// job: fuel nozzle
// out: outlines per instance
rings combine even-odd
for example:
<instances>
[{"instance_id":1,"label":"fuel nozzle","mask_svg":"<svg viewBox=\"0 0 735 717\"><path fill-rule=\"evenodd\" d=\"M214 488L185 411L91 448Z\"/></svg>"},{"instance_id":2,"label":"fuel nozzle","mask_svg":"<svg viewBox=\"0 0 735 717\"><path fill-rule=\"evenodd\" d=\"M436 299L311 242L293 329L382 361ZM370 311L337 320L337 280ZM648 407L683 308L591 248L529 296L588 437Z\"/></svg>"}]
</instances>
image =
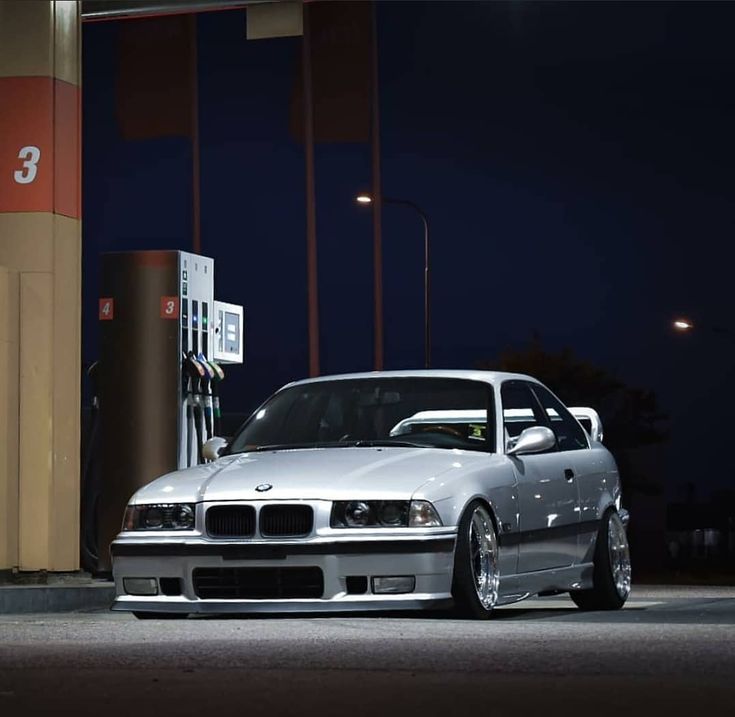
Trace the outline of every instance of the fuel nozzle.
<instances>
[{"instance_id":1,"label":"fuel nozzle","mask_svg":"<svg viewBox=\"0 0 735 717\"><path fill-rule=\"evenodd\" d=\"M219 384L225 377L225 372L219 364L213 361L209 361L209 364L213 370L214 375L211 382L213 409L213 423L214 435L221 436L221 413L219 391Z\"/></svg>"},{"instance_id":2,"label":"fuel nozzle","mask_svg":"<svg viewBox=\"0 0 735 717\"><path fill-rule=\"evenodd\" d=\"M202 400L201 394L203 380L208 374L201 362L194 355L190 350L184 357L182 374L184 375L186 385L185 390L187 425L187 446L191 446L192 438L196 436L195 444L197 448L196 457L192 456L190 447L187 451L188 464L193 465L203 462L202 454L203 442L203 428L202 423L203 419Z\"/></svg>"},{"instance_id":3,"label":"fuel nozzle","mask_svg":"<svg viewBox=\"0 0 735 717\"><path fill-rule=\"evenodd\" d=\"M189 351L186 356L186 364L188 372L193 381L198 381L207 374L204 367L198 359L194 355L192 351Z\"/></svg>"},{"instance_id":4,"label":"fuel nozzle","mask_svg":"<svg viewBox=\"0 0 735 717\"><path fill-rule=\"evenodd\" d=\"M200 398L203 407L205 434L205 441L214 436L213 425L213 403L212 384L215 374L214 370L203 353L199 353L196 358L206 373L201 380L201 387Z\"/></svg>"}]
</instances>

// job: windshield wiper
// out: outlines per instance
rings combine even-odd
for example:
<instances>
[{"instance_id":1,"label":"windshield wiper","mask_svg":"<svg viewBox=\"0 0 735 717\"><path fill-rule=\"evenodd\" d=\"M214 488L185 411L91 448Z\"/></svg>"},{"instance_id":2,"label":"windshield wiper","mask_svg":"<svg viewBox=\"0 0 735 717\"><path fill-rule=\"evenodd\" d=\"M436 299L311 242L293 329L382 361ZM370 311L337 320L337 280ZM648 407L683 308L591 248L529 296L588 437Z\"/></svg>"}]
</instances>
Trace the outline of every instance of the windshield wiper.
<instances>
[{"instance_id":1,"label":"windshield wiper","mask_svg":"<svg viewBox=\"0 0 735 717\"><path fill-rule=\"evenodd\" d=\"M384 439L380 440L359 440L350 442L344 445L352 447L407 447L422 448L431 447L425 444L410 442L403 440L397 440Z\"/></svg>"},{"instance_id":2,"label":"windshield wiper","mask_svg":"<svg viewBox=\"0 0 735 717\"><path fill-rule=\"evenodd\" d=\"M360 440L308 443L274 444L267 444L250 447L237 451L231 453L243 453L273 451L306 449L317 448L339 448L362 447L402 447L425 448L430 446L423 444L399 440L381 439L383 440Z\"/></svg>"},{"instance_id":3,"label":"windshield wiper","mask_svg":"<svg viewBox=\"0 0 735 717\"><path fill-rule=\"evenodd\" d=\"M271 444L257 445L250 447L246 447L238 451L233 451L233 453L245 453L271 451L281 450L298 449L321 447L321 444L305 443L294 443L292 444Z\"/></svg>"},{"instance_id":4,"label":"windshield wiper","mask_svg":"<svg viewBox=\"0 0 735 717\"><path fill-rule=\"evenodd\" d=\"M260 446L254 446L242 451L244 453L258 453L262 451L280 451L297 450L300 448L321 448L320 444L316 443L270 443Z\"/></svg>"}]
</instances>

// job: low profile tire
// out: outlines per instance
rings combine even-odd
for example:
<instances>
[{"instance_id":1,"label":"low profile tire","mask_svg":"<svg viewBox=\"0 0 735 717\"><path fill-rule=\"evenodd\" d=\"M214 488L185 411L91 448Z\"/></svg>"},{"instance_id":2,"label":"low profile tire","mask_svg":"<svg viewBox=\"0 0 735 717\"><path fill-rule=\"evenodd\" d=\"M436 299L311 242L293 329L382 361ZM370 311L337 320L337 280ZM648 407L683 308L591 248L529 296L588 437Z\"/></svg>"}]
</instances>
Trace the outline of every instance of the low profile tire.
<instances>
[{"instance_id":1,"label":"low profile tire","mask_svg":"<svg viewBox=\"0 0 735 717\"><path fill-rule=\"evenodd\" d=\"M617 512L611 508L603 517L596 540L594 556L593 587L586 590L570 591L570 597L581 610L615 610L621 608L628 598L631 588L631 565L628 542L625 528Z\"/></svg>"},{"instance_id":2,"label":"low profile tire","mask_svg":"<svg viewBox=\"0 0 735 717\"><path fill-rule=\"evenodd\" d=\"M183 619L188 617L188 613L153 612L133 611L132 613L138 620L164 620Z\"/></svg>"},{"instance_id":3,"label":"low profile tire","mask_svg":"<svg viewBox=\"0 0 735 717\"><path fill-rule=\"evenodd\" d=\"M454 562L452 593L456 611L459 616L472 619L485 619L489 618L498 598L499 579L498 542L492 518L486 506L481 501L472 501L460 519Z\"/></svg>"}]
</instances>

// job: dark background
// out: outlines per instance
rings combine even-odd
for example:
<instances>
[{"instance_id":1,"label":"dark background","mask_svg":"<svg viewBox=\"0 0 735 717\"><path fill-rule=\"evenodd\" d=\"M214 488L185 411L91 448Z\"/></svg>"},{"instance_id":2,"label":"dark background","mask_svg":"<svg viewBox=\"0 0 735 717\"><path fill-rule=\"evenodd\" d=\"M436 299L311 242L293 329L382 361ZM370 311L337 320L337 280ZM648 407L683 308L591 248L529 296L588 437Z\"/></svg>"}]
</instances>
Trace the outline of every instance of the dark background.
<instances>
[{"instance_id":1,"label":"dark background","mask_svg":"<svg viewBox=\"0 0 735 717\"><path fill-rule=\"evenodd\" d=\"M571 346L577 356L608 370L629 384L654 390L669 418L669 441L654 448L648 462L672 500L683 497L687 481L705 498L713 489L732 487L734 470L722 441L730 419L735 341L703 331L686 336L672 334L670 320L681 312L705 324L732 326L730 291L732 271L735 47L732 36L735 6L729 3L380 2L378 6L383 183L385 194L415 200L430 216L433 245L433 366L472 367L528 342L535 330L551 351ZM216 259L216 297L246 306L246 364L229 370L223 401L226 412L248 412L280 384L307 375L304 167L303 146L289 135L289 108L301 38L246 41L244 10L197 16L203 253ZM84 361L97 359L97 280L100 252L144 248L191 248L191 142L185 137L124 140L115 114L121 22L84 25ZM316 155L322 374L372 369L372 232L370 211L353 204L354 193L370 185L370 147L363 143L318 144ZM409 210L386 205L383 217L386 369L423 366L423 247L420 221Z\"/></svg>"}]
</instances>

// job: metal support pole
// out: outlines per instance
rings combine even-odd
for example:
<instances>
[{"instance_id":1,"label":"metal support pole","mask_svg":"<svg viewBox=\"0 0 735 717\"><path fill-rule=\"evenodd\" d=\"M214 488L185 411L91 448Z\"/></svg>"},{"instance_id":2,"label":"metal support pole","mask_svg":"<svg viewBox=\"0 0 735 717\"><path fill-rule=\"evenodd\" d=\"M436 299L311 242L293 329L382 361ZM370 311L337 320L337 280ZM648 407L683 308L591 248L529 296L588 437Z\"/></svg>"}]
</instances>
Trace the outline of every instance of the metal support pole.
<instances>
[{"instance_id":1,"label":"metal support pole","mask_svg":"<svg viewBox=\"0 0 735 717\"><path fill-rule=\"evenodd\" d=\"M407 200L383 197L382 203L406 206L411 208L419 214L423 223L424 229L424 340L425 368L431 368L431 323L430 300L430 256L429 225L427 217L423 211L418 205L411 201Z\"/></svg>"},{"instance_id":2,"label":"metal support pole","mask_svg":"<svg viewBox=\"0 0 735 717\"><path fill-rule=\"evenodd\" d=\"M304 134L306 185L307 262L308 331L309 361L309 376L319 376L319 329L317 261L315 178L314 167L314 116L311 50L310 4L305 4L303 8L303 38L302 49L304 116Z\"/></svg>"},{"instance_id":3,"label":"metal support pole","mask_svg":"<svg viewBox=\"0 0 735 717\"><path fill-rule=\"evenodd\" d=\"M381 178L379 101L377 30L376 3L373 3L372 22L372 32L371 103L372 107L371 128L372 176L373 220L373 252L374 274L374 370L383 370L384 360L383 296L382 261L382 193Z\"/></svg>"},{"instance_id":4,"label":"metal support pole","mask_svg":"<svg viewBox=\"0 0 735 717\"><path fill-rule=\"evenodd\" d=\"M200 147L198 101L198 72L197 39L197 18L193 14L188 17L188 23L190 46L191 120L192 166L192 251L198 254L202 252L201 241L201 204L200 181Z\"/></svg>"},{"instance_id":5,"label":"metal support pole","mask_svg":"<svg viewBox=\"0 0 735 717\"><path fill-rule=\"evenodd\" d=\"M425 261L424 272L424 308L425 324L424 328L425 348L425 369L431 368L431 328L430 305L430 266L429 243L429 231L428 222L424 214L421 212L424 228Z\"/></svg>"}]
</instances>

